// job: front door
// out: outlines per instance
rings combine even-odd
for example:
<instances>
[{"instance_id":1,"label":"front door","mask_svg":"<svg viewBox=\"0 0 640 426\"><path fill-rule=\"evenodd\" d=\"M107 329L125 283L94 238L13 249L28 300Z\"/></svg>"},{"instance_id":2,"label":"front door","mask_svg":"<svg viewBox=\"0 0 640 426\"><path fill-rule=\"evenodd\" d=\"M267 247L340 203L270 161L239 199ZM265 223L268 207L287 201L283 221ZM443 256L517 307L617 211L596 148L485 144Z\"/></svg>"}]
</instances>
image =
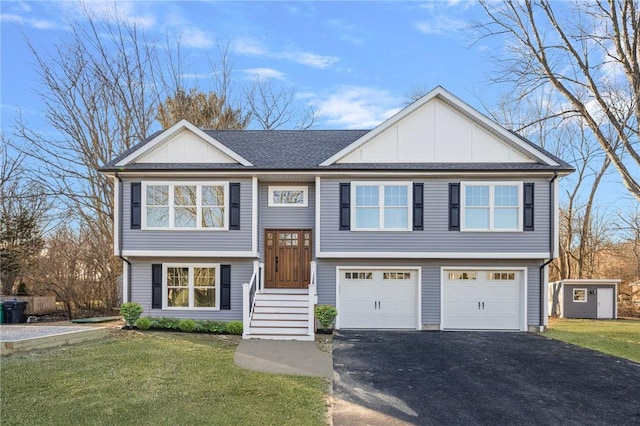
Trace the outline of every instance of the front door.
<instances>
[{"instance_id":1,"label":"front door","mask_svg":"<svg viewBox=\"0 0 640 426\"><path fill-rule=\"evenodd\" d=\"M312 230L286 229L266 229L265 234L265 288L307 288L310 281L311 243Z\"/></svg>"}]
</instances>

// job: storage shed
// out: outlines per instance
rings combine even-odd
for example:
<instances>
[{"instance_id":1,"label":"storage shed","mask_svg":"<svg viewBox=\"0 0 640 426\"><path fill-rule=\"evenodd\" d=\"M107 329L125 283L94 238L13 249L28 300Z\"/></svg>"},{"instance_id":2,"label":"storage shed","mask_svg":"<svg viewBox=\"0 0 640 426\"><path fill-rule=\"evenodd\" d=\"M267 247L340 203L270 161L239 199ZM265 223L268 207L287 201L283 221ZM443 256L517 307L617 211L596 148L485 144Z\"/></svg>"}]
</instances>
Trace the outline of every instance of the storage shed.
<instances>
[{"instance_id":1,"label":"storage shed","mask_svg":"<svg viewBox=\"0 0 640 426\"><path fill-rule=\"evenodd\" d=\"M617 319L617 295L619 279L566 279L549 283L549 311L551 315L566 318L609 319Z\"/></svg>"}]
</instances>

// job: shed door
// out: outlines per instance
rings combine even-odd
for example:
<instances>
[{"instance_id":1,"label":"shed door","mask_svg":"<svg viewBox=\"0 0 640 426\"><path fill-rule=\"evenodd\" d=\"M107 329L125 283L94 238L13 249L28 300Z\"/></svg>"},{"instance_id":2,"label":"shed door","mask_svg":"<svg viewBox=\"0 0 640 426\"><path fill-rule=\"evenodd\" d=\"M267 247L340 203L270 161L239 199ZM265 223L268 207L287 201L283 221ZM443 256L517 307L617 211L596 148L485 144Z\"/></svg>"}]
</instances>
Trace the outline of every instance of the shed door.
<instances>
[{"instance_id":1,"label":"shed door","mask_svg":"<svg viewBox=\"0 0 640 426\"><path fill-rule=\"evenodd\" d=\"M613 306L614 302L613 289L609 288L597 288L597 318L614 318L614 311Z\"/></svg>"}]
</instances>

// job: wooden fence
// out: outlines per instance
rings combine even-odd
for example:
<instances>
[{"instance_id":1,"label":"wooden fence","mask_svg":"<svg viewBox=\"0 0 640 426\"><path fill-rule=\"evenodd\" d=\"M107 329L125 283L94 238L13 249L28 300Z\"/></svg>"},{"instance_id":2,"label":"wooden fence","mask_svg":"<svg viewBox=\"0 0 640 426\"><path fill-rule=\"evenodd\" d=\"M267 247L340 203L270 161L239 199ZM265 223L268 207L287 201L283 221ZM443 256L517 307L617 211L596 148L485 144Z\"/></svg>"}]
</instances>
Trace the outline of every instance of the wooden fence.
<instances>
[{"instance_id":1,"label":"wooden fence","mask_svg":"<svg viewBox=\"0 0 640 426\"><path fill-rule=\"evenodd\" d=\"M27 302L24 314L28 315L43 315L52 313L57 311L56 304L56 300L55 296L0 296L0 301L4 301L6 300L10 301L14 300Z\"/></svg>"}]
</instances>

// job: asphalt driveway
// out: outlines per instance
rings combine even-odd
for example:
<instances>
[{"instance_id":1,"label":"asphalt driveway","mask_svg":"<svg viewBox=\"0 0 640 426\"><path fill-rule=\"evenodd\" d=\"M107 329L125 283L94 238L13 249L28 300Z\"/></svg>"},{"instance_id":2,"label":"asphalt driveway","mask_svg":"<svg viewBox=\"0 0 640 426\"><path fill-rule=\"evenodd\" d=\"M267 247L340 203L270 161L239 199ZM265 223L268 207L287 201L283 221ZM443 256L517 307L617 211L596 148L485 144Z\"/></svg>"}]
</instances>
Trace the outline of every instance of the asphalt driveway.
<instances>
[{"instance_id":1,"label":"asphalt driveway","mask_svg":"<svg viewBox=\"0 0 640 426\"><path fill-rule=\"evenodd\" d=\"M470 424L601 425L640 425L640 364L577 347L530 333L379 331L338 331L334 337L334 396L338 403L333 418L335 426L351 424L409 424L432 425Z\"/></svg>"}]
</instances>

